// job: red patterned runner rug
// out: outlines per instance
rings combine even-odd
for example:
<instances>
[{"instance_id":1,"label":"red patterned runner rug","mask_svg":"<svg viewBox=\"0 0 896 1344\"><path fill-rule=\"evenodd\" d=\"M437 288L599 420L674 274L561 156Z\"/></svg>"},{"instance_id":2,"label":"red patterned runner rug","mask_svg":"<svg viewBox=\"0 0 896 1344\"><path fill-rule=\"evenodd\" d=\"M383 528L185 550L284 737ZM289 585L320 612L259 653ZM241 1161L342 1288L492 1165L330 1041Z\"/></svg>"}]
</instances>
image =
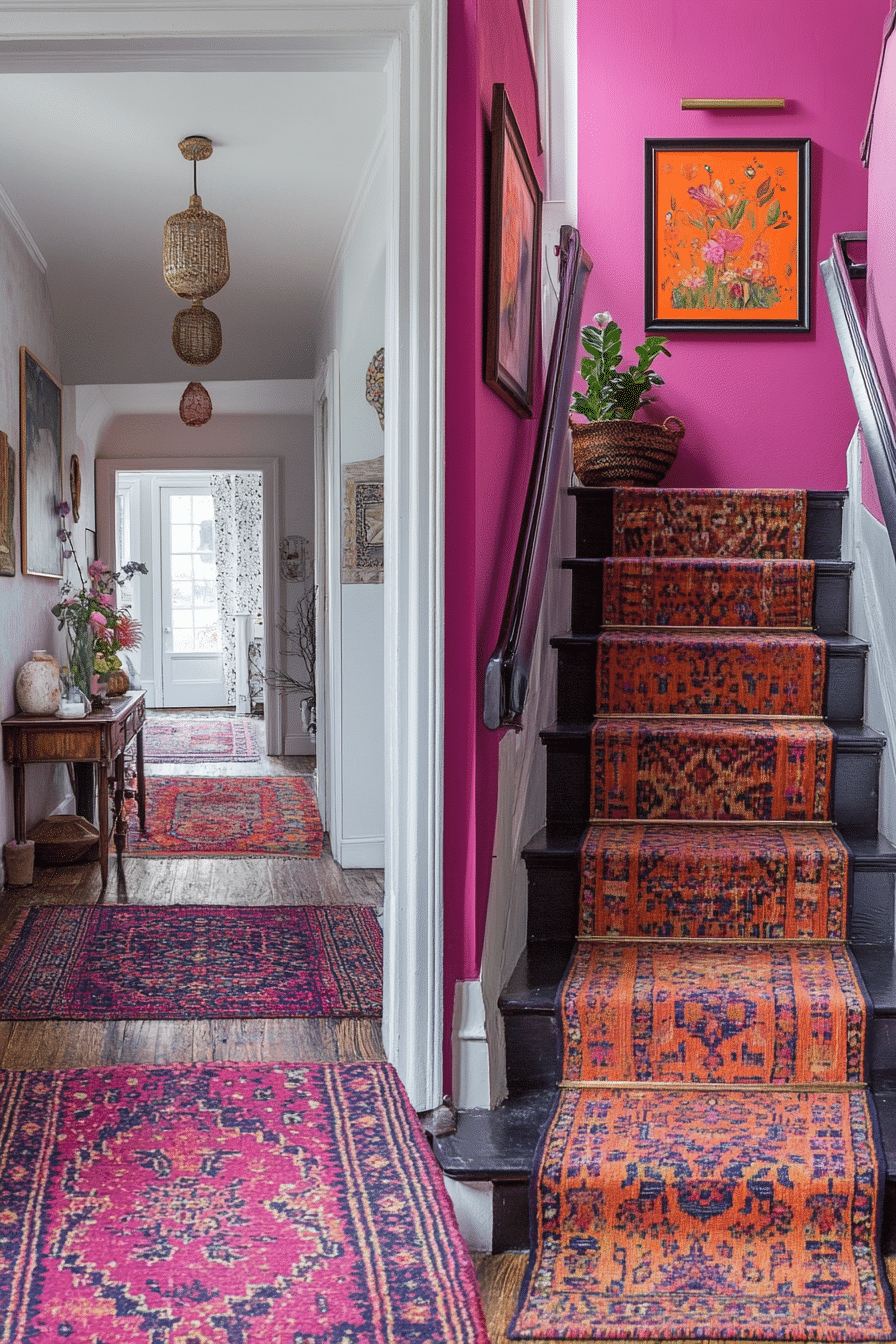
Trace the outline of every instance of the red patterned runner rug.
<instances>
[{"instance_id":1,"label":"red patterned runner rug","mask_svg":"<svg viewBox=\"0 0 896 1344\"><path fill-rule=\"evenodd\" d=\"M65 1339L137 1344L168 1340L276 1344L413 1341L417 1344L488 1344L475 1274L434 1159L397 1076L387 1063L285 1065L215 1064L0 1074L0 1337L9 1344Z\"/></svg>"},{"instance_id":2,"label":"red patterned runner rug","mask_svg":"<svg viewBox=\"0 0 896 1344\"><path fill-rule=\"evenodd\" d=\"M732 627L811 627L815 566L810 560L775 561L743 559L659 559L613 558L603 561L603 622L608 625L637 626Z\"/></svg>"},{"instance_id":3,"label":"red patterned runner rug","mask_svg":"<svg viewBox=\"0 0 896 1344\"><path fill-rule=\"evenodd\" d=\"M615 556L641 556L645 555L774 558L800 558L805 550L806 492L789 490L657 489L634 488L613 492L613 535Z\"/></svg>"},{"instance_id":4,"label":"red patterned runner rug","mask_svg":"<svg viewBox=\"0 0 896 1344\"><path fill-rule=\"evenodd\" d=\"M833 733L823 722L810 720L734 719L597 717L592 732L591 818L789 821L820 821L828 818L833 762Z\"/></svg>"},{"instance_id":5,"label":"red patterned runner rug","mask_svg":"<svg viewBox=\"0 0 896 1344\"><path fill-rule=\"evenodd\" d=\"M597 710L599 714L732 714L774 716L817 716L822 713L827 648L823 640L810 633L727 631L707 632L691 630L669 631L617 630L600 634L597 649Z\"/></svg>"},{"instance_id":6,"label":"red patterned runner rug","mask_svg":"<svg viewBox=\"0 0 896 1344\"><path fill-rule=\"evenodd\" d=\"M518 1311L508 1333L511 1338L624 1339L740 1338L789 1340L864 1341L893 1338L892 1302L877 1244L883 1167L874 1116L864 1089L803 1092L644 1090L636 1088L565 1089L548 1126L540 1158L540 1191L531 1257Z\"/></svg>"},{"instance_id":7,"label":"red patterned runner rug","mask_svg":"<svg viewBox=\"0 0 896 1344\"><path fill-rule=\"evenodd\" d=\"M147 716L143 732L145 759L147 763L188 763L193 764L243 762L258 762L260 758L256 724L251 720L228 715L157 714L151 711Z\"/></svg>"},{"instance_id":8,"label":"red patterned runner rug","mask_svg":"<svg viewBox=\"0 0 896 1344\"><path fill-rule=\"evenodd\" d=\"M718 824L701 826L601 823L590 828L582 850L579 934L585 936L758 939L843 939L846 935L848 852L832 827Z\"/></svg>"},{"instance_id":9,"label":"red patterned runner rug","mask_svg":"<svg viewBox=\"0 0 896 1344\"><path fill-rule=\"evenodd\" d=\"M228 857L252 855L285 855L300 858L318 858L322 850L322 826L314 794L306 780L295 776L273 777L206 778L186 777L149 777L146 781L147 832L141 835L135 812L129 818L127 852L139 857L162 858L175 856Z\"/></svg>"},{"instance_id":10,"label":"red patterned runner rug","mask_svg":"<svg viewBox=\"0 0 896 1344\"><path fill-rule=\"evenodd\" d=\"M382 1009L382 936L375 912L368 907L47 906L32 908L22 916L6 944L0 964L0 1020L57 1018L97 1020L322 1017L378 1017Z\"/></svg>"},{"instance_id":11,"label":"red patterned runner rug","mask_svg":"<svg viewBox=\"0 0 896 1344\"><path fill-rule=\"evenodd\" d=\"M798 1083L809 1086L864 1082L867 1000L848 952L842 944L737 943L729 939L724 945L660 942L579 944L561 992L565 1078L604 1082L716 1083L761 1086Z\"/></svg>"}]
</instances>

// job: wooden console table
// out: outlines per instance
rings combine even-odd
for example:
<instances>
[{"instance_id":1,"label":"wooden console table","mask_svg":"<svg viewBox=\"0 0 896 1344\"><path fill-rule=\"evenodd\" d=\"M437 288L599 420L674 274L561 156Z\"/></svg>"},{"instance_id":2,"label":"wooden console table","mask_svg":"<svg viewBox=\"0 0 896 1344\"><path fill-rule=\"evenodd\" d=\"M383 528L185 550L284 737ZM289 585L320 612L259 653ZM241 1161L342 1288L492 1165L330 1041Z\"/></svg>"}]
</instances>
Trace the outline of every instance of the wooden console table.
<instances>
[{"instance_id":1,"label":"wooden console table","mask_svg":"<svg viewBox=\"0 0 896 1344\"><path fill-rule=\"evenodd\" d=\"M113 700L107 708L77 719L17 714L2 721L4 761L13 767L14 813L15 837L18 842L26 839L25 802L25 767L30 764L67 763L94 766L100 865L103 886L107 884L109 847L108 784L113 783L113 811L115 848L120 863L128 830L124 809L124 752L131 740L136 739L137 795L140 830L145 831L145 784L143 734L145 715L145 691L137 691Z\"/></svg>"}]
</instances>

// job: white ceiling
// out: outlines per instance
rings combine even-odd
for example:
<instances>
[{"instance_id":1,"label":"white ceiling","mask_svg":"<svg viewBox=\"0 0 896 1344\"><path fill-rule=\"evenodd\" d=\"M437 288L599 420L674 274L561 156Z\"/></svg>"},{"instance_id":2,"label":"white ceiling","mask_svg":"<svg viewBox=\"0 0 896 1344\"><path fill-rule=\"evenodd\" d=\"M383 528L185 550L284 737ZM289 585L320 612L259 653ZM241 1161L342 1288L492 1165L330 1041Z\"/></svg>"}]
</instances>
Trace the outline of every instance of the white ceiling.
<instances>
[{"instance_id":1,"label":"white ceiling","mask_svg":"<svg viewBox=\"0 0 896 1344\"><path fill-rule=\"evenodd\" d=\"M306 378L314 376L315 329L334 254L366 167L383 134L386 105L385 75L363 71L340 73L208 73L0 74L0 183L45 259L60 348L62 382L66 385ZM213 364L194 372L175 355L169 336L175 312L186 305L165 286L161 268L163 225L168 216L189 206L193 166L181 156L176 143L188 134L206 134L215 145L213 156L198 165L198 189L204 205L226 222L231 265L230 282L208 302L223 326L223 352Z\"/></svg>"}]
</instances>

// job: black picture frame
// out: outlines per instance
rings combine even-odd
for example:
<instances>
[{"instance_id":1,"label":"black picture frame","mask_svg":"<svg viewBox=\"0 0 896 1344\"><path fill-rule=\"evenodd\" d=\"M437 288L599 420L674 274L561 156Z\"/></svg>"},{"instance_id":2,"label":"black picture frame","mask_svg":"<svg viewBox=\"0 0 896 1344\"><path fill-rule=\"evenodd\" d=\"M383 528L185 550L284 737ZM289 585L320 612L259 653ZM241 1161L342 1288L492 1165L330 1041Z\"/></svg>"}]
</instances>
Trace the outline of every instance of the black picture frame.
<instances>
[{"instance_id":1,"label":"black picture frame","mask_svg":"<svg viewBox=\"0 0 896 1344\"><path fill-rule=\"evenodd\" d=\"M493 84L491 127L491 174L489 198L488 282L486 305L485 358L484 381L522 418L531 418L533 411L534 368L540 275L542 195L503 84Z\"/></svg>"},{"instance_id":2,"label":"black picture frame","mask_svg":"<svg viewBox=\"0 0 896 1344\"><path fill-rule=\"evenodd\" d=\"M61 542L58 535L61 524L57 509L64 502L61 406L61 385L24 345L20 350L20 469L22 574L60 579L63 575Z\"/></svg>"},{"instance_id":3,"label":"black picture frame","mask_svg":"<svg viewBox=\"0 0 896 1344\"><path fill-rule=\"evenodd\" d=\"M645 143L645 329L649 331L805 333L811 331L811 141L807 138L646 139Z\"/></svg>"}]
</instances>

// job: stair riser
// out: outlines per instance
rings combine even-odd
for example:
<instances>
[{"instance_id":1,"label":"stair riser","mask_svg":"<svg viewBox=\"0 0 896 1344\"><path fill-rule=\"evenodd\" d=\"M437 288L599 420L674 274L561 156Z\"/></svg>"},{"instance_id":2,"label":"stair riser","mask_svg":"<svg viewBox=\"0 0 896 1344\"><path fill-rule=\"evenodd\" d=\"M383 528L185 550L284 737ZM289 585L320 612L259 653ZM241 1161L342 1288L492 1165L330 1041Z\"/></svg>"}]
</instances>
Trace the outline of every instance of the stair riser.
<instances>
[{"instance_id":1,"label":"stair riser","mask_svg":"<svg viewBox=\"0 0 896 1344\"><path fill-rule=\"evenodd\" d=\"M562 723L581 723L589 721L596 713L596 643L586 644L557 640L557 722ZM823 712L826 718L843 721L862 721L864 710L865 652L847 652L834 648L829 650Z\"/></svg>"},{"instance_id":2,"label":"stair riser","mask_svg":"<svg viewBox=\"0 0 896 1344\"><path fill-rule=\"evenodd\" d=\"M570 942L576 937L578 925L579 866L563 858L552 862L541 857L537 862L527 861L528 899L528 942ZM851 866L851 885L849 939L855 945L879 946L892 944L894 933L894 872L863 868L854 860Z\"/></svg>"},{"instance_id":3,"label":"stair riser","mask_svg":"<svg viewBox=\"0 0 896 1344\"><path fill-rule=\"evenodd\" d=\"M576 736L572 734L544 735L547 748L547 825L586 826L590 819L590 737L586 732ZM875 744L874 749L855 749L847 742L838 741L835 745L833 796L833 819L839 826L872 834L877 828L879 786L878 781L882 744Z\"/></svg>"},{"instance_id":4,"label":"stair riser","mask_svg":"<svg viewBox=\"0 0 896 1344\"><path fill-rule=\"evenodd\" d=\"M576 552L578 556L595 558L610 554L612 550L612 493L606 490L577 487L568 492L576 498ZM805 558L836 560L840 558L844 495L839 492L808 492L807 503Z\"/></svg>"},{"instance_id":5,"label":"stair riser","mask_svg":"<svg viewBox=\"0 0 896 1344\"><path fill-rule=\"evenodd\" d=\"M570 629L574 635L589 635L598 633L603 624L603 573L601 564L588 563L583 565L571 560L563 565L572 572ZM837 568L826 571L820 568L816 574L813 610L813 625L819 634L844 634L848 631L850 576L848 568Z\"/></svg>"}]
</instances>

